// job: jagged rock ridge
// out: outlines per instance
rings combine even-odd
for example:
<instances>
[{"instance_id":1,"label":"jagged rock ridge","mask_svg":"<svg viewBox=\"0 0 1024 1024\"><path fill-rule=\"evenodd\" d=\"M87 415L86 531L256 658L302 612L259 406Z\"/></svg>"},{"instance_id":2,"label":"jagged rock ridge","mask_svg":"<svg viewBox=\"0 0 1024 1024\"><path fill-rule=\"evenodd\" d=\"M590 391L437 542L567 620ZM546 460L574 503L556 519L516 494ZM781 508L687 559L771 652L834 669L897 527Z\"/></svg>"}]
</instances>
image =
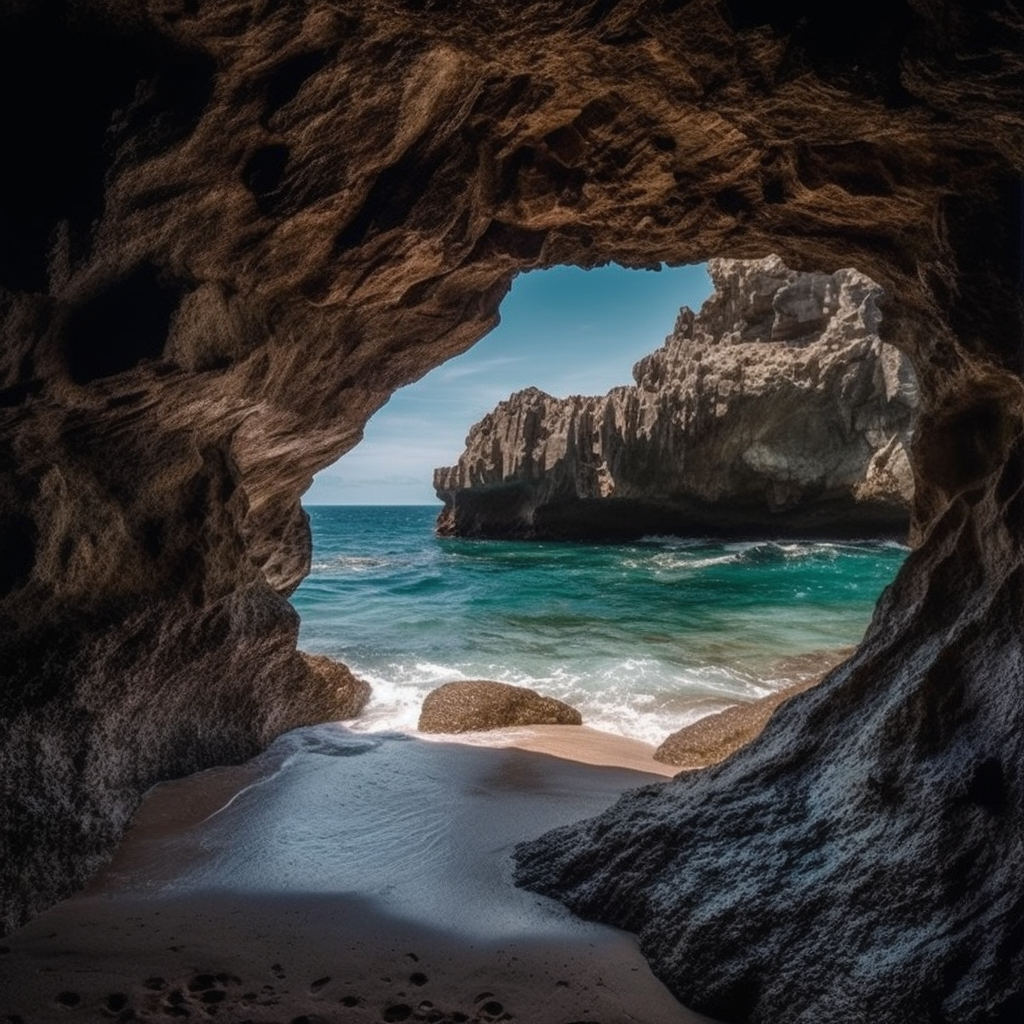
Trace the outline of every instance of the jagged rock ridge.
<instances>
[{"instance_id":1,"label":"jagged rock ridge","mask_svg":"<svg viewBox=\"0 0 1024 1024\"><path fill-rule=\"evenodd\" d=\"M826 274L792 272L775 256L756 261L712 259L707 266L716 290L696 315L685 306L663 347L635 364L635 386L617 388L602 397L554 398L535 388L516 393L475 425L456 466L434 470L434 487L445 505L439 517L439 533L460 536L609 537L661 533L832 536L907 535L913 482L908 453L919 398L910 360L878 338L880 288L855 269Z\"/></svg>"}]
</instances>

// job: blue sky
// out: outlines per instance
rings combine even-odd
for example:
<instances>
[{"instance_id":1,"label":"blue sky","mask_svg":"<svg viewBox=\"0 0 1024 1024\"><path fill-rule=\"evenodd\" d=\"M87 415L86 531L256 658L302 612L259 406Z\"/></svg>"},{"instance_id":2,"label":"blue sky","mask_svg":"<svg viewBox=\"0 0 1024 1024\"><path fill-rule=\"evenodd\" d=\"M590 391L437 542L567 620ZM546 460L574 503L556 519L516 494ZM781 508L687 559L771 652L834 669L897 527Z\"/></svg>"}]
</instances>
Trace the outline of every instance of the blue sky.
<instances>
[{"instance_id":1,"label":"blue sky","mask_svg":"<svg viewBox=\"0 0 1024 1024\"><path fill-rule=\"evenodd\" d=\"M571 394L602 394L613 386L631 383L634 361L661 346L683 304L698 310L712 289L703 265L648 271L628 270L612 265L588 271L564 266L520 275L502 304L500 325L467 352L441 365L415 383L398 391L367 425L363 442L334 464L319 473L302 500L306 504L438 504L431 484L433 468L456 462L470 427L512 392L533 385L559 397Z\"/></svg>"}]
</instances>

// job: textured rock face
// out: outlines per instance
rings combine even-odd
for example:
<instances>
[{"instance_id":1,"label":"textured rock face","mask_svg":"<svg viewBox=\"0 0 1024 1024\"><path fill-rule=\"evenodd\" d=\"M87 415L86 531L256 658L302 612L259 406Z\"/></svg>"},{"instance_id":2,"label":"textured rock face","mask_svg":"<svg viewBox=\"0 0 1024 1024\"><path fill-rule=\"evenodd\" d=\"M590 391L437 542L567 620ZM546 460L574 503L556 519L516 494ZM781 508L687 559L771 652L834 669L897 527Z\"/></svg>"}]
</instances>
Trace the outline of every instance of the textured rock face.
<instances>
[{"instance_id":1,"label":"textured rock face","mask_svg":"<svg viewBox=\"0 0 1024 1024\"><path fill-rule=\"evenodd\" d=\"M334 695L295 652L296 622L285 597L309 566L309 532L298 501L312 474L356 443L367 417L393 392L484 334L515 271L560 263L646 265L777 254L794 269L855 267L884 288L882 336L913 359L923 405L913 452L919 546L888 593L858 654L820 687L787 703L756 742L731 759L524 853L523 875L583 912L639 928L655 969L687 1001L738 1019L1019 1020L1024 816L1022 662L1024 454L1020 277L1024 135L1024 31L1016 3L927 0L861 4L838 34L826 5L736 0L549 0L511 5L469 1L57 0L0 7L0 82L7 97L0 205L0 762L0 897L9 923L82 883L152 780L247 755L286 727L334 714Z\"/></svg>"},{"instance_id":2,"label":"textured rock face","mask_svg":"<svg viewBox=\"0 0 1024 1024\"><path fill-rule=\"evenodd\" d=\"M556 399L534 388L515 394L472 428L457 466L435 470L434 486L445 505L438 519L441 533L474 536L637 536L648 533L833 536L907 535L913 482L908 453L918 395L909 359L877 337L879 288L855 270L827 274L790 272L776 256L757 261L711 260L707 266L716 290L698 315L684 307L665 346L634 366L635 386L615 389L603 397Z\"/></svg>"},{"instance_id":3,"label":"textured rock face","mask_svg":"<svg viewBox=\"0 0 1024 1024\"><path fill-rule=\"evenodd\" d=\"M782 702L811 687L819 680L810 679L796 683L777 692L745 704L734 705L704 718L669 735L656 749L653 756L655 760L689 770L706 767L720 762L760 734L776 709Z\"/></svg>"},{"instance_id":4,"label":"textured rock face","mask_svg":"<svg viewBox=\"0 0 1024 1024\"><path fill-rule=\"evenodd\" d=\"M357 717L365 707L371 695L371 687L367 682L353 675L346 666L325 656L302 653L302 658L308 668L320 678L326 687L333 687L334 714L340 719L347 719Z\"/></svg>"},{"instance_id":5,"label":"textured rock face","mask_svg":"<svg viewBox=\"0 0 1024 1024\"><path fill-rule=\"evenodd\" d=\"M435 733L455 733L529 725L581 725L583 719L578 711L562 701L541 695L529 688L491 681L456 681L441 686L429 693L423 703L418 725L419 731Z\"/></svg>"}]
</instances>

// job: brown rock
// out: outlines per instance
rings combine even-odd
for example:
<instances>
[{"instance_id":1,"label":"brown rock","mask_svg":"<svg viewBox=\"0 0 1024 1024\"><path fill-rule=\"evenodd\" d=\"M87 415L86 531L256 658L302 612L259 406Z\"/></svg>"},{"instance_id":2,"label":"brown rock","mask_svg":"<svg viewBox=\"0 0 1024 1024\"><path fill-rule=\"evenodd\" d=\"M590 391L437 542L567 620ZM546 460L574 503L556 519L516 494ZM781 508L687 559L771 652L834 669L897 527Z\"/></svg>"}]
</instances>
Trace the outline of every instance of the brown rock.
<instances>
[{"instance_id":1,"label":"brown rock","mask_svg":"<svg viewBox=\"0 0 1024 1024\"><path fill-rule=\"evenodd\" d=\"M635 364L633 386L616 388L601 397L554 398L533 387L513 395L473 427L456 466L434 470L434 486L445 505L437 521L440 535L540 537L634 537L649 533L749 536L907 537L913 486L908 452L919 399L910 360L878 338L880 287L849 268L832 274L792 272L776 256L754 261L714 259L707 265L716 290L697 315L685 307L662 348Z\"/></svg>"},{"instance_id":2,"label":"brown rock","mask_svg":"<svg viewBox=\"0 0 1024 1024\"><path fill-rule=\"evenodd\" d=\"M763 698L725 708L671 734L658 746L653 755L656 761L692 770L716 764L753 740L763 729L777 707L786 700L816 684L820 679L810 679L793 684Z\"/></svg>"},{"instance_id":3,"label":"brown rock","mask_svg":"<svg viewBox=\"0 0 1024 1024\"><path fill-rule=\"evenodd\" d=\"M557 699L543 696L529 688L493 681L455 681L443 685L430 692L424 700L418 724L419 731L434 733L455 733L530 725L582 725L582 717L577 710Z\"/></svg>"},{"instance_id":4,"label":"brown rock","mask_svg":"<svg viewBox=\"0 0 1024 1024\"><path fill-rule=\"evenodd\" d=\"M334 689L334 696L337 706L336 717L340 720L350 719L358 716L365 707L371 695L371 685L355 675L343 664L325 656L299 652L306 665L323 681L324 685Z\"/></svg>"}]
</instances>

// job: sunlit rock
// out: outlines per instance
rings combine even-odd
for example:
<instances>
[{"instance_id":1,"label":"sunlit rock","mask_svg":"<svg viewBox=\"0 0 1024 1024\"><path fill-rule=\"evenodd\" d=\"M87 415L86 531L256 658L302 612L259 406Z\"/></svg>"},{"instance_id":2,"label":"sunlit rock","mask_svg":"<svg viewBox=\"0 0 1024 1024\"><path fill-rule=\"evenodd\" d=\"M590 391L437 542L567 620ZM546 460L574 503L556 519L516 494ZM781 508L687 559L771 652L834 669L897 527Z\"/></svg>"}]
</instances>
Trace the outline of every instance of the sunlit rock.
<instances>
[{"instance_id":1,"label":"sunlit rock","mask_svg":"<svg viewBox=\"0 0 1024 1024\"><path fill-rule=\"evenodd\" d=\"M684 307L663 347L635 364L633 386L616 388L604 396L557 399L533 387L510 397L471 429L458 464L434 471L434 486L444 503L438 530L444 535L536 537L632 537L658 533L749 536L907 537L914 484L908 454L918 403L916 382L908 358L878 338L880 288L856 270L799 274L769 256L759 261L712 259L707 266L716 290L698 314Z\"/></svg>"},{"instance_id":2,"label":"sunlit rock","mask_svg":"<svg viewBox=\"0 0 1024 1024\"><path fill-rule=\"evenodd\" d=\"M819 680L812 678L788 686L777 692L743 704L737 704L707 716L671 734L662 741L653 754L654 760L685 769L703 768L718 763L755 738L763 729L775 710L782 702L814 685Z\"/></svg>"},{"instance_id":3,"label":"sunlit rock","mask_svg":"<svg viewBox=\"0 0 1024 1024\"><path fill-rule=\"evenodd\" d=\"M559 699L543 696L529 688L500 682L475 680L450 682L431 691L424 699L418 725L419 731L435 733L457 733L529 725L581 725L581 713Z\"/></svg>"},{"instance_id":4,"label":"sunlit rock","mask_svg":"<svg viewBox=\"0 0 1024 1024\"><path fill-rule=\"evenodd\" d=\"M309 668L321 678L326 686L334 688L334 699L336 703L335 717L340 720L355 718L364 709L371 695L371 688L369 683L353 674L346 666L328 657L301 652L303 660Z\"/></svg>"}]
</instances>

